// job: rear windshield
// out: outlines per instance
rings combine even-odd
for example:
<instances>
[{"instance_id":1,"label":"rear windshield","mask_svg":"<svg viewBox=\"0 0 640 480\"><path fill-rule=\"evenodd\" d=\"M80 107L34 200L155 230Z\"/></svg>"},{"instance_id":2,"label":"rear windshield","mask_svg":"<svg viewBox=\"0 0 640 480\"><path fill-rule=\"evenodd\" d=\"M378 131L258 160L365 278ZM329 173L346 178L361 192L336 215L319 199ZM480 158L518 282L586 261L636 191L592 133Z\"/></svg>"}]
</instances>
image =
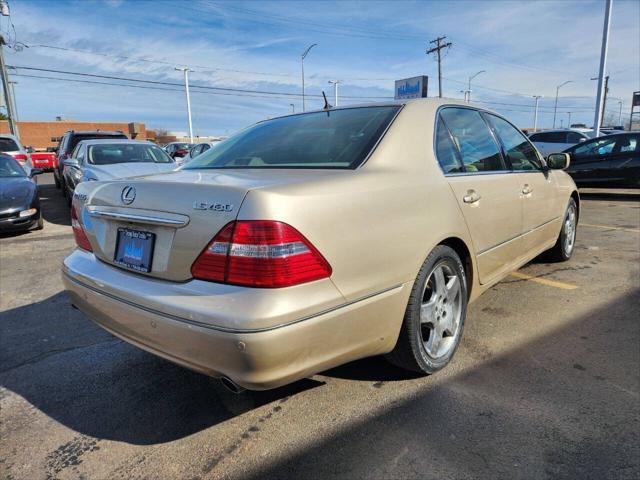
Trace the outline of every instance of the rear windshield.
<instances>
[{"instance_id":1,"label":"rear windshield","mask_svg":"<svg viewBox=\"0 0 640 480\"><path fill-rule=\"evenodd\" d=\"M128 137L124 134L118 135L114 134L108 135L93 134L83 135L76 135L78 134L72 136L70 143L69 150L70 152L74 150L78 143L83 140L100 139L127 139Z\"/></svg>"},{"instance_id":2,"label":"rear windshield","mask_svg":"<svg viewBox=\"0 0 640 480\"><path fill-rule=\"evenodd\" d=\"M362 163L399 110L400 106L383 106L379 107L362 107L322 112L316 112L279 118L262 122L251 127L230 138L214 148L196 157L184 169L259 168L307 168L330 169L354 169Z\"/></svg>"},{"instance_id":3,"label":"rear windshield","mask_svg":"<svg viewBox=\"0 0 640 480\"><path fill-rule=\"evenodd\" d=\"M4 152L17 151L20 149L14 140L9 138L0 138L0 152Z\"/></svg>"},{"instance_id":4,"label":"rear windshield","mask_svg":"<svg viewBox=\"0 0 640 480\"><path fill-rule=\"evenodd\" d=\"M173 160L163 151L158 147L154 145L134 144L123 144L109 143L111 144L93 145L89 145L87 157L89 163L95 165L106 165L120 163L173 163Z\"/></svg>"}]
</instances>

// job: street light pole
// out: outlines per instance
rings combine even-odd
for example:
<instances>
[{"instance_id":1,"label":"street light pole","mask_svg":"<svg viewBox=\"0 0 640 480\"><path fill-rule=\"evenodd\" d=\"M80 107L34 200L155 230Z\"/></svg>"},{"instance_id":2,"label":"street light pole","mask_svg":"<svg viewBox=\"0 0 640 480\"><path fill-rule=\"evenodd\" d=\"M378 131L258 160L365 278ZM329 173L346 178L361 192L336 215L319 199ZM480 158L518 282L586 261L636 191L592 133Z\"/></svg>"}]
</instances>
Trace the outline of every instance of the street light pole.
<instances>
[{"instance_id":1,"label":"street light pole","mask_svg":"<svg viewBox=\"0 0 640 480\"><path fill-rule=\"evenodd\" d=\"M571 113L573 112L566 112L568 115L568 122L567 124L568 128L571 128Z\"/></svg>"},{"instance_id":2,"label":"street light pole","mask_svg":"<svg viewBox=\"0 0 640 480\"><path fill-rule=\"evenodd\" d=\"M570 80L566 81L558 86L557 85L556 93L554 109L553 124L553 128L555 128L556 120L557 107L558 101L559 89L563 86L567 84L573 82Z\"/></svg>"},{"instance_id":3,"label":"street light pole","mask_svg":"<svg viewBox=\"0 0 640 480\"><path fill-rule=\"evenodd\" d=\"M328 83L333 85L334 87L334 106L337 107L338 105L338 84L341 82L338 80L329 80Z\"/></svg>"},{"instance_id":4,"label":"street light pole","mask_svg":"<svg viewBox=\"0 0 640 480\"><path fill-rule=\"evenodd\" d=\"M602 38L599 73L595 116L594 121L594 136L598 137L600 133L600 128L604 111L603 104L606 97L606 85L604 84L608 50L608 43L610 28L610 17L612 5L612 0L606 0L605 7L605 14Z\"/></svg>"},{"instance_id":5,"label":"street light pole","mask_svg":"<svg viewBox=\"0 0 640 480\"><path fill-rule=\"evenodd\" d=\"M4 89L4 95L7 112L8 121L11 134L12 134L19 138L19 133L13 109L13 105L10 91L10 87L6 64L4 60L4 48L5 42L4 37L0 35L0 75Z\"/></svg>"},{"instance_id":6,"label":"street light pole","mask_svg":"<svg viewBox=\"0 0 640 480\"><path fill-rule=\"evenodd\" d=\"M619 126L622 125L622 115L623 101L618 101L619 107L619 119L618 124Z\"/></svg>"},{"instance_id":7,"label":"street light pole","mask_svg":"<svg viewBox=\"0 0 640 480\"><path fill-rule=\"evenodd\" d=\"M301 63L302 85L302 111L304 112L306 111L305 92L305 83L304 64L304 60L307 55L312 48L318 44L313 43L315 44L310 45L303 53L301 56Z\"/></svg>"},{"instance_id":8,"label":"street light pole","mask_svg":"<svg viewBox=\"0 0 640 480\"><path fill-rule=\"evenodd\" d=\"M484 70L482 70L473 75L474 76L469 77L468 81L467 100L465 101L470 102L471 100L471 81L480 74L487 72Z\"/></svg>"},{"instance_id":9,"label":"street light pole","mask_svg":"<svg viewBox=\"0 0 640 480\"><path fill-rule=\"evenodd\" d=\"M187 107L188 119L189 131L190 143L193 143L193 137L192 118L190 100L189 86L188 77L188 73L192 71L187 67L180 68L176 67L175 70L178 71L183 71L184 73L185 91L186 95Z\"/></svg>"},{"instance_id":10,"label":"street light pole","mask_svg":"<svg viewBox=\"0 0 640 480\"><path fill-rule=\"evenodd\" d=\"M538 107L539 99L543 96L539 95L534 95L533 97L535 100L534 120L534 132L538 131L537 130L538 109Z\"/></svg>"}]
</instances>

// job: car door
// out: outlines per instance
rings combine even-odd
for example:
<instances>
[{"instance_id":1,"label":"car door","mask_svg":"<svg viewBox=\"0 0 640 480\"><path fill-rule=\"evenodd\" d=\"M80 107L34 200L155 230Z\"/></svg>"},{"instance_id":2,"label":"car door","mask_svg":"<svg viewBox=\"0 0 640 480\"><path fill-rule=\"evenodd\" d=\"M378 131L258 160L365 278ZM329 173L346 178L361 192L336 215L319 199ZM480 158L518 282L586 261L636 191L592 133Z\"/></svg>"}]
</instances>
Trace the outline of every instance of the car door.
<instances>
[{"instance_id":1,"label":"car door","mask_svg":"<svg viewBox=\"0 0 640 480\"><path fill-rule=\"evenodd\" d=\"M534 256L550 242L555 241L566 205L561 205L561 200L557 194L557 187L550 172L544 169L542 161L534 147L524 135L514 126L504 119L493 114L485 113L484 115L500 142L503 153L508 165L511 169L520 189L519 194L521 201L523 221L522 258Z\"/></svg>"},{"instance_id":2,"label":"car door","mask_svg":"<svg viewBox=\"0 0 640 480\"><path fill-rule=\"evenodd\" d=\"M512 269L521 250L522 214L518 186L513 176L506 168L498 145L487 125L477 110L463 107L445 107L440 110L436 130L436 155L461 210L471 235L479 271L480 283L488 283Z\"/></svg>"},{"instance_id":3,"label":"car door","mask_svg":"<svg viewBox=\"0 0 640 480\"><path fill-rule=\"evenodd\" d=\"M572 177L579 187L605 187L609 181L611 162L610 157L615 145L615 136L608 136L594 139L575 146L566 151L571 155L570 167L566 170Z\"/></svg>"},{"instance_id":4,"label":"car door","mask_svg":"<svg viewBox=\"0 0 640 480\"><path fill-rule=\"evenodd\" d=\"M636 188L640 186L640 135L615 135L616 141L609 159L608 170L602 173L606 178L607 186L626 187Z\"/></svg>"}]
</instances>

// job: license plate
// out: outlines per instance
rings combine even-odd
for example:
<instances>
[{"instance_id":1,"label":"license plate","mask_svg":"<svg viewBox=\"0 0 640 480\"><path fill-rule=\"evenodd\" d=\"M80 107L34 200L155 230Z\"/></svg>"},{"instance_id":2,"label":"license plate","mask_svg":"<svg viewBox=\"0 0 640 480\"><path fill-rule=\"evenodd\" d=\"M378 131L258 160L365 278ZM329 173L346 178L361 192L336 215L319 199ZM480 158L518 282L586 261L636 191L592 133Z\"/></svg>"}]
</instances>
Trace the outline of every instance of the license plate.
<instances>
[{"instance_id":1,"label":"license plate","mask_svg":"<svg viewBox=\"0 0 640 480\"><path fill-rule=\"evenodd\" d=\"M125 228L118 228L116 248L114 260L115 264L140 272L146 273L151 271L155 238L155 233L127 229Z\"/></svg>"}]
</instances>

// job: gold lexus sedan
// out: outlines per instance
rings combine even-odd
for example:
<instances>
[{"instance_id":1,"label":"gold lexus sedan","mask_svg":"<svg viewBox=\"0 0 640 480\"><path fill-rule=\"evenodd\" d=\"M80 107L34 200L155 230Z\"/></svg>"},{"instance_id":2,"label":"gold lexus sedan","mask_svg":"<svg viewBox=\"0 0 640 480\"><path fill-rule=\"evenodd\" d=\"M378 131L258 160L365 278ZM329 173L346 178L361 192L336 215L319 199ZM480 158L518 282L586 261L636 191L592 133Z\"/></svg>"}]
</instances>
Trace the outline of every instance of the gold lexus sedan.
<instances>
[{"instance_id":1,"label":"gold lexus sedan","mask_svg":"<svg viewBox=\"0 0 640 480\"><path fill-rule=\"evenodd\" d=\"M223 380L230 389L270 389L362 357L386 354L393 364L428 375L446 366L461 340L468 303L501 279L543 252L556 261L568 260L573 251L580 204L576 186L564 171L569 161L567 154L551 154L546 162L519 129L499 115L465 103L442 99L417 100L331 109L265 120L243 131L176 171L125 180L81 183L75 192L72 210L73 229L78 247L63 263L63 280L73 303L100 326L128 342L178 364Z\"/></svg>"}]
</instances>

